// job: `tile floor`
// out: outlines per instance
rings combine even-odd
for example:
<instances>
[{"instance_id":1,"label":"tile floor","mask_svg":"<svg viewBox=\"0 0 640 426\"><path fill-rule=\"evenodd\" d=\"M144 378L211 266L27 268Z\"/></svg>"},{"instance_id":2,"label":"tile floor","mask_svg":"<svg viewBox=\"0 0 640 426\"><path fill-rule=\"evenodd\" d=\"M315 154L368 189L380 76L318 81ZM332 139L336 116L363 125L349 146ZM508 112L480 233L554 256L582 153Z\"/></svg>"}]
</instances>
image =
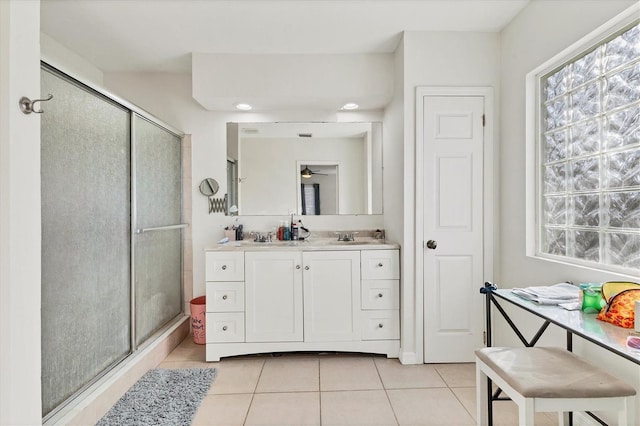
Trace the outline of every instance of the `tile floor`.
<instances>
[{"instance_id":1,"label":"tile floor","mask_svg":"<svg viewBox=\"0 0 640 426\"><path fill-rule=\"evenodd\" d=\"M193 425L347 425L358 426L381 425L474 425L476 414L475 391L475 370L473 364L455 364L401 365L397 359L388 359L383 356L360 354L331 354L303 353L247 356L224 358L219 362L205 363L205 346L195 345L189 336L160 364L159 368L182 368L205 367L218 369L218 374L194 418ZM495 424L503 426L517 425L516 405L509 401L494 403ZM537 413L536 425L557 425L556 415L549 413Z\"/></svg>"}]
</instances>

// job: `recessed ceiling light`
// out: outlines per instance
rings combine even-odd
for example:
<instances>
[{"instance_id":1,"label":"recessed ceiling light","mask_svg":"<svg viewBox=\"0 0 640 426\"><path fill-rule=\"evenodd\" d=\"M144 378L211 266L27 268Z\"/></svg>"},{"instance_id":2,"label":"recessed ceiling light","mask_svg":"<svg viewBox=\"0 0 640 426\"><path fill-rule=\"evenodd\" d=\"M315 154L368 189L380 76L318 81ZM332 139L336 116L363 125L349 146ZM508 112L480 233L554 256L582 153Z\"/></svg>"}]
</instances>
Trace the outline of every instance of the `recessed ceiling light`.
<instances>
[{"instance_id":1,"label":"recessed ceiling light","mask_svg":"<svg viewBox=\"0 0 640 426\"><path fill-rule=\"evenodd\" d=\"M236 109L240 110L247 111L252 109L252 106L246 103L237 103L239 104L235 104Z\"/></svg>"},{"instance_id":2,"label":"recessed ceiling light","mask_svg":"<svg viewBox=\"0 0 640 426\"><path fill-rule=\"evenodd\" d=\"M351 102L349 103L347 103L342 106L342 109L347 110L351 110L358 109L359 107L359 105L355 103Z\"/></svg>"}]
</instances>

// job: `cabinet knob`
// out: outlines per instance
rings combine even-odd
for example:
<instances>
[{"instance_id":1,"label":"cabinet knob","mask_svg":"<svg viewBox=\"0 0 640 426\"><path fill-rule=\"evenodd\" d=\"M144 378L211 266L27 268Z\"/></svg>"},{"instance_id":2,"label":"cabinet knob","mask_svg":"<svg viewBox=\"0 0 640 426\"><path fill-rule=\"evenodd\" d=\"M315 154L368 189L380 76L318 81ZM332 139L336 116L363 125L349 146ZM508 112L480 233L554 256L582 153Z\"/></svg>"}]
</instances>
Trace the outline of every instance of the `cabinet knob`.
<instances>
[{"instance_id":1,"label":"cabinet knob","mask_svg":"<svg viewBox=\"0 0 640 426\"><path fill-rule=\"evenodd\" d=\"M228 327L226 325L222 327L223 332L224 331L227 331Z\"/></svg>"},{"instance_id":2,"label":"cabinet knob","mask_svg":"<svg viewBox=\"0 0 640 426\"><path fill-rule=\"evenodd\" d=\"M384 297L383 296L383 294L382 293L378 293L377 297L378 296L380 298Z\"/></svg>"},{"instance_id":3,"label":"cabinet knob","mask_svg":"<svg viewBox=\"0 0 640 426\"><path fill-rule=\"evenodd\" d=\"M227 268L226 264L225 266L224 264L221 268L222 270L226 270Z\"/></svg>"},{"instance_id":4,"label":"cabinet knob","mask_svg":"<svg viewBox=\"0 0 640 426\"><path fill-rule=\"evenodd\" d=\"M378 328L383 328L383 324L381 323L379 323L378 326Z\"/></svg>"},{"instance_id":5,"label":"cabinet knob","mask_svg":"<svg viewBox=\"0 0 640 426\"><path fill-rule=\"evenodd\" d=\"M305 266L305 270L309 270L311 268L309 266Z\"/></svg>"},{"instance_id":6,"label":"cabinet knob","mask_svg":"<svg viewBox=\"0 0 640 426\"><path fill-rule=\"evenodd\" d=\"M378 262L378 267L383 267L383 263L381 261L379 264Z\"/></svg>"},{"instance_id":7,"label":"cabinet knob","mask_svg":"<svg viewBox=\"0 0 640 426\"><path fill-rule=\"evenodd\" d=\"M222 296L223 301L224 300L227 300L228 296L226 294Z\"/></svg>"},{"instance_id":8,"label":"cabinet knob","mask_svg":"<svg viewBox=\"0 0 640 426\"><path fill-rule=\"evenodd\" d=\"M296 265L296 269L301 269L301 265Z\"/></svg>"}]
</instances>

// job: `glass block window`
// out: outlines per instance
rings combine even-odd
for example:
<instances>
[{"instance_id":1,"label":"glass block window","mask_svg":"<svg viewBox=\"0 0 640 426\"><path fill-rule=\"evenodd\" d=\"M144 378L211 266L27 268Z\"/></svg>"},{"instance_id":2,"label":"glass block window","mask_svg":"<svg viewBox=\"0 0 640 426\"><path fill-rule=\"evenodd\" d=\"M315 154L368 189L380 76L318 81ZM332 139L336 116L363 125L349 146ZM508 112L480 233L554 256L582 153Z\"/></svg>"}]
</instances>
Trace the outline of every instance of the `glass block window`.
<instances>
[{"instance_id":1,"label":"glass block window","mask_svg":"<svg viewBox=\"0 0 640 426\"><path fill-rule=\"evenodd\" d=\"M640 24L635 24L549 72L540 79L539 182L539 251L544 254L622 268L640 269Z\"/></svg>"}]
</instances>

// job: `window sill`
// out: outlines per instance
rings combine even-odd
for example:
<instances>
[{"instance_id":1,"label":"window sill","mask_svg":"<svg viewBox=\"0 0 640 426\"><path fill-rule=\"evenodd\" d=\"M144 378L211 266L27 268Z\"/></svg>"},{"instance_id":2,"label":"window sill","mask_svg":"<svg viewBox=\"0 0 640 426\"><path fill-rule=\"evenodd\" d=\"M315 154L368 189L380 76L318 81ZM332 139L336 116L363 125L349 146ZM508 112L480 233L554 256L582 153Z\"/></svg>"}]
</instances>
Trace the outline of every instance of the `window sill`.
<instances>
[{"instance_id":1,"label":"window sill","mask_svg":"<svg viewBox=\"0 0 640 426\"><path fill-rule=\"evenodd\" d=\"M533 259L545 262L549 262L567 267L568 268L576 268L583 271L596 273L600 275L605 274L612 275L611 280L628 280L636 282L640 281L640 273L637 269L598 264L592 262L582 261L578 259L572 259L560 256L556 256L542 253L538 253L534 254L528 254L527 257Z\"/></svg>"}]
</instances>

